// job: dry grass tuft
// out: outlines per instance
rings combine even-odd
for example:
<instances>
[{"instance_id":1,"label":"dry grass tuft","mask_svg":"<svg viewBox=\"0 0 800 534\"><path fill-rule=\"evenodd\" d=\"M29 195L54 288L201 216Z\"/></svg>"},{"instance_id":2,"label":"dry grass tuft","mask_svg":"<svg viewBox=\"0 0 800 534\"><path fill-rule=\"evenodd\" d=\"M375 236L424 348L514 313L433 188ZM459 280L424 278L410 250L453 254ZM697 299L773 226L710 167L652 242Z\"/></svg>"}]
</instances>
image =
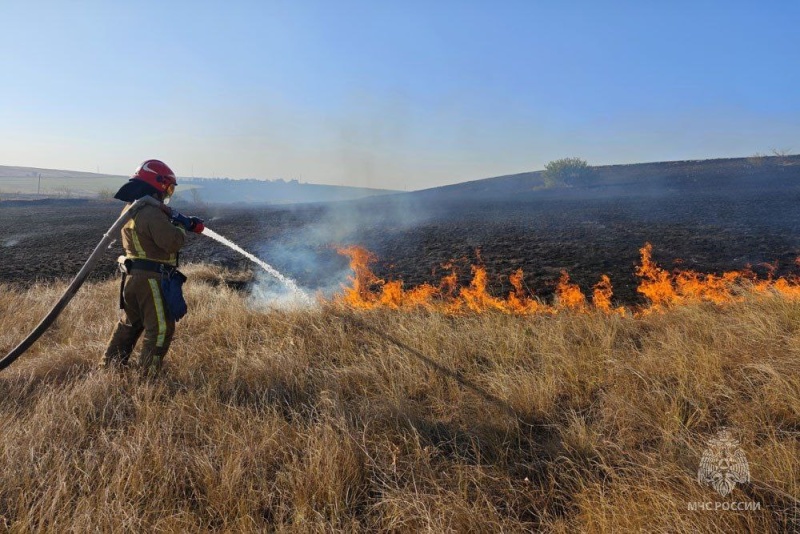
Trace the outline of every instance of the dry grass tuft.
<instances>
[{"instance_id":1,"label":"dry grass tuft","mask_svg":"<svg viewBox=\"0 0 800 534\"><path fill-rule=\"evenodd\" d=\"M224 281L236 276L204 266L187 286L190 314L181 322L162 377L152 380L95 369L116 316L116 282L87 286L34 348L0 376L0 530L219 531L522 531L791 531L800 525L800 303L776 297L755 297L724 307L695 305L637 319L591 314L525 317L491 313L455 317L426 312L373 311L349 320L351 312L333 306L301 311L258 311ZM725 500L694 479L705 443L723 424L735 430L749 459L753 483L739 486ZM27 291L0 285L0 349L3 353L22 339L60 295L64 285L38 285ZM689 501L760 501L761 511L688 511ZM420 354L455 373L461 383L426 364ZM419 354L386 341L379 333L387 332Z\"/></svg>"}]
</instances>

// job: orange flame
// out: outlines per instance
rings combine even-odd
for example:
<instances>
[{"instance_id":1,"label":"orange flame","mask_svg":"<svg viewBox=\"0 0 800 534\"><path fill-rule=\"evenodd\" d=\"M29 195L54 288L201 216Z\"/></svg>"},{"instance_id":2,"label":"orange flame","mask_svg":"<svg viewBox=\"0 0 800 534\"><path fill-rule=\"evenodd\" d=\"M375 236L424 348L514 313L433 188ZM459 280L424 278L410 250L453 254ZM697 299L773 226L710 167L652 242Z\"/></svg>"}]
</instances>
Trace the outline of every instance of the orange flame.
<instances>
[{"instance_id":1,"label":"orange flame","mask_svg":"<svg viewBox=\"0 0 800 534\"><path fill-rule=\"evenodd\" d=\"M519 268L509 276L509 281L514 289L508 296L506 300L507 308L509 312L523 315L536 313L547 312L551 310L549 307L530 297L526 292L523 287L524 274L522 269Z\"/></svg>"},{"instance_id":2,"label":"orange flame","mask_svg":"<svg viewBox=\"0 0 800 534\"><path fill-rule=\"evenodd\" d=\"M472 271L473 277L469 286L461 289L459 295L465 306L470 310L476 312L480 312L492 309L505 311L505 304L503 300L493 297L486 291L487 281L487 274L485 268L481 266L472 266Z\"/></svg>"},{"instance_id":3,"label":"orange flame","mask_svg":"<svg viewBox=\"0 0 800 534\"><path fill-rule=\"evenodd\" d=\"M615 313L624 317L626 314L626 309L622 307L613 308L612 304L613 290L611 281L608 275L603 274L600 281L594 286L593 290L592 303L595 308L607 314Z\"/></svg>"},{"instance_id":4,"label":"orange flame","mask_svg":"<svg viewBox=\"0 0 800 534\"><path fill-rule=\"evenodd\" d=\"M583 311L586 307L586 298L577 284L571 283L568 273L562 270L561 275L556 290L556 302L558 307L578 311Z\"/></svg>"},{"instance_id":5,"label":"orange flame","mask_svg":"<svg viewBox=\"0 0 800 534\"><path fill-rule=\"evenodd\" d=\"M725 272L719 275L699 273L691 270L667 272L652 260L652 244L646 243L640 250L641 260L635 271L640 280L637 291L645 297L648 306L635 310L612 306L613 289L610 278L604 274L592 289L591 305L578 285L572 282L567 272L562 270L555 292L554 304L549 305L534 298L524 287L523 269L518 269L509 275L509 282L513 289L505 299L493 296L487 289L489 280L485 266L473 265L471 269L472 278L468 286L459 287L456 268L452 262L442 266L451 271L441 279L438 286L424 284L405 290L402 281L386 281L376 276L369 266L377 260L375 255L360 246L351 246L339 249L339 253L348 256L353 274L350 287L344 287L342 293L334 297L334 301L357 309L371 309L381 307L392 309L406 309L421 308L453 314L494 311L524 315L566 311L587 313L593 310L603 313L624 316L650 313L673 306L699 302L711 302L718 305L743 300L746 289L758 293L775 293L794 298L800 298L800 280L796 277L774 279L771 273L760 281L751 270Z\"/></svg>"}]
</instances>

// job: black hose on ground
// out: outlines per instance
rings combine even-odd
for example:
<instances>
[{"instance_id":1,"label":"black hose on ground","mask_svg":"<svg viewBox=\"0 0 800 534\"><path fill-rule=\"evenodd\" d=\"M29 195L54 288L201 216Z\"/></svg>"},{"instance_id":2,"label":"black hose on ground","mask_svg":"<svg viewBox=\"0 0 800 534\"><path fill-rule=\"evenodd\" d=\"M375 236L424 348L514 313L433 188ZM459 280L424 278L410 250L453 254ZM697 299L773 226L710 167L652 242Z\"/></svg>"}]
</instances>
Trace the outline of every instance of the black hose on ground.
<instances>
[{"instance_id":1,"label":"black hose on ground","mask_svg":"<svg viewBox=\"0 0 800 534\"><path fill-rule=\"evenodd\" d=\"M0 361L0 371L6 368L29 349L33 344L52 324L74 296L93 269L104 251L120 232L122 228L140 208L147 204L161 207L161 202L150 196L145 196L132 203L129 209L124 212L108 230L62 296L49 312L27 337Z\"/></svg>"}]
</instances>

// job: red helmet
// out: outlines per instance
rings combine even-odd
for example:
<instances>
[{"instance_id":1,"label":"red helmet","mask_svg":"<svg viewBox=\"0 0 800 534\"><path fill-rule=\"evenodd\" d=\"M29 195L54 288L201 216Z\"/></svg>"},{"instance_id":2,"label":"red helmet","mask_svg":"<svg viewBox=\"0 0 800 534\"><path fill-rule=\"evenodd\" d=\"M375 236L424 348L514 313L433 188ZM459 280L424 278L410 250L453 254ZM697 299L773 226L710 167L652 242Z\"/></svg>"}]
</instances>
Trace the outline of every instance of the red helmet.
<instances>
[{"instance_id":1,"label":"red helmet","mask_svg":"<svg viewBox=\"0 0 800 534\"><path fill-rule=\"evenodd\" d=\"M171 196L177 183L176 177L174 173L166 164L159 160L152 159L144 162L138 167L131 178L141 180L156 188L160 192L167 196Z\"/></svg>"}]
</instances>

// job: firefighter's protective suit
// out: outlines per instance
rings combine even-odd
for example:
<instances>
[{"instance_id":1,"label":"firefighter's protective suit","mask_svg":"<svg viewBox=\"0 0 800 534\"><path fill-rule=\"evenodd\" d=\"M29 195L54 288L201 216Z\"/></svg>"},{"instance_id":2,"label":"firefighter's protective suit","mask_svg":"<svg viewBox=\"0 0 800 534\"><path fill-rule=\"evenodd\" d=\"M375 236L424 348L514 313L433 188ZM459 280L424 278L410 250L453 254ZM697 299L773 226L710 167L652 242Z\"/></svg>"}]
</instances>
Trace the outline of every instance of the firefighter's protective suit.
<instances>
[{"instance_id":1,"label":"firefighter's protective suit","mask_svg":"<svg viewBox=\"0 0 800 534\"><path fill-rule=\"evenodd\" d=\"M105 366L126 366L138 338L144 331L144 337L139 355L139 363L143 371L155 375L160 369L173 337L175 322L170 316L162 295L161 284L162 274L151 269L137 268L136 265L159 266L169 269L177 266L177 253L184 244L186 237L184 228L173 225L166 213L157 207L146 205L122 228L122 243L127 259L134 261L125 263L133 266L125 279L121 292L121 303L123 314L110 339L103 360Z\"/></svg>"}]
</instances>

